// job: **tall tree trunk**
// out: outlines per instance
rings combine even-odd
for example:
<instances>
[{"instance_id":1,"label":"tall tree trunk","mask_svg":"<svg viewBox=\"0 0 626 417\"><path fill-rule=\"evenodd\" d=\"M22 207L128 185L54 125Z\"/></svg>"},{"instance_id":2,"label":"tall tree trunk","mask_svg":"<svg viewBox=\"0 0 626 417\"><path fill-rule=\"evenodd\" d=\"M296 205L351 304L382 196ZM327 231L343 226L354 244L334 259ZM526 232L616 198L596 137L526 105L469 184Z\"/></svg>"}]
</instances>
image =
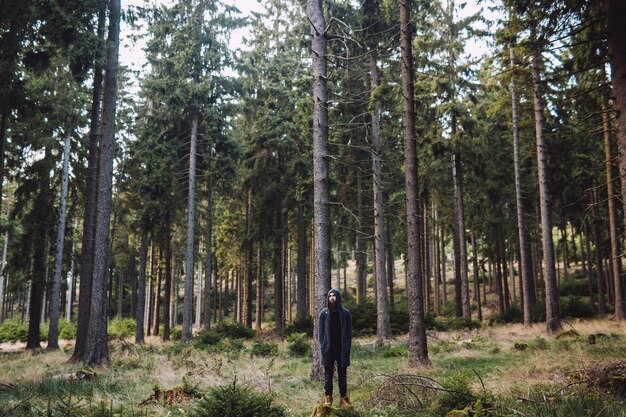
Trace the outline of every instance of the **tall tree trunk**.
<instances>
[{"instance_id":1,"label":"tall tree trunk","mask_svg":"<svg viewBox=\"0 0 626 417\"><path fill-rule=\"evenodd\" d=\"M284 284L283 261L283 256L282 233L280 233L274 237L276 237L274 250L274 301L275 329L277 336L282 339L283 335L284 311ZM277 203L276 216L276 231L283 231L283 222L282 205L279 198Z\"/></svg>"},{"instance_id":2,"label":"tall tree trunk","mask_svg":"<svg viewBox=\"0 0 626 417\"><path fill-rule=\"evenodd\" d=\"M482 322L482 311L480 293L479 278L478 271L477 246L476 241L475 232L472 231L471 237L473 257L473 268L474 290L477 307L478 320Z\"/></svg>"},{"instance_id":3,"label":"tall tree trunk","mask_svg":"<svg viewBox=\"0 0 626 417\"><path fill-rule=\"evenodd\" d=\"M210 330L211 326L211 297L212 255L212 241L213 215L212 176L208 174L207 179L207 229L206 256L204 276L205 287L204 290L204 302L205 300L203 322L205 330Z\"/></svg>"},{"instance_id":4,"label":"tall tree trunk","mask_svg":"<svg viewBox=\"0 0 626 417\"><path fill-rule=\"evenodd\" d=\"M94 271L91 301L90 319L84 358L84 362L88 365L100 365L109 363L107 324L107 300L106 296L107 272L109 265L109 228L111 209L114 149L115 150L117 80L119 52L120 17L120 0L111 0L110 7L110 19L103 107L103 135L100 150L98 181L98 200L94 256Z\"/></svg>"},{"instance_id":5,"label":"tall tree trunk","mask_svg":"<svg viewBox=\"0 0 626 417\"><path fill-rule=\"evenodd\" d=\"M442 286L442 301L444 308L447 302L447 278L446 263L445 240L445 228L442 222L440 225L441 245L441 264Z\"/></svg>"},{"instance_id":6,"label":"tall tree trunk","mask_svg":"<svg viewBox=\"0 0 626 417\"><path fill-rule=\"evenodd\" d=\"M502 256L501 246L501 242L500 238L497 238L496 245L496 260L495 258L496 266L495 287L495 291L497 295L498 303L498 312L501 316L505 311L505 307L502 277L503 276L502 267L504 260Z\"/></svg>"},{"instance_id":7,"label":"tall tree trunk","mask_svg":"<svg viewBox=\"0 0 626 417\"><path fill-rule=\"evenodd\" d=\"M441 270L441 266L442 258L441 260L440 239L440 235L439 233L440 227L438 219L438 211L436 207L433 208L434 224L434 264L435 268L434 291L434 316L437 317L440 315L440 296Z\"/></svg>"},{"instance_id":8,"label":"tall tree trunk","mask_svg":"<svg viewBox=\"0 0 626 417\"><path fill-rule=\"evenodd\" d=\"M44 159L39 167L38 173L40 178L40 183L33 209L37 223L45 227L37 227L33 232L33 241L32 246L33 254L30 295L27 311L29 315L29 323L26 348L31 349L39 348L40 325L42 316L42 308L45 304L44 299L46 288L47 269L48 237L46 225L49 221L48 217L50 212L50 181L49 181L51 165L50 161L51 157L50 147L46 147Z\"/></svg>"},{"instance_id":9,"label":"tall tree trunk","mask_svg":"<svg viewBox=\"0 0 626 417\"><path fill-rule=\"evenodd\" d=\"M2 254L2 258L0 262L0 323L4 322L6 315L7 308L8 303L5 299L6 291L5 293L5 288L8 280L5 273L5 269L7 256L7 251L9 239L8 231L5 231L4 236L3 249Z\"/></svg>"},{"instance_id":10,"label":"tall tree trunk","mask_svg":"<svg viewBox=\"0 0 626 417\"><path fill-rule=\"evenodd\" d=\"M91 307L91 299L93 272L96 214L98 157L100 136L100 110L103 88L103 66L100 59L95 59L92 101L90 121L87 169L85 181L83 227L79 283L80 281L79 292L76 342L71 361L81 361L84 356L84 352L88 330ZM104 37L106 18L106 0L99 0L97 35L99 40L104 41Z\"/></svg>"},{"instance_id":11,"label":"tall tree trunk","mask_svg":"<svg viewBox=\"0 0 626 417\"><path fill-rule=\"evenodd\" d=\"M189 173L187 223L186 257L184 301L184 306L182 332L182 342L186 343L191 341L192 337L193 304L194 263L194 247L195 211L195 185L196 163L197 134L198 126L198 115L195 111L192 116L191 139L189 161Z\"/></svg>"},{"instance_id":12,"label":"tall tree trunk","mask_svg":"<svg viewBox=\"0 0 626 417\"><path fill-rule=\"evenodd\" d=\"M462 317L467 320L471 320L471 312L469 288L466 240L464 214L463 189L463 179L461 155L458 151L453 154L453 165L454 197L455 203L454 207L455 219L455 235L457 236L458 248L455 248L455 284L456 296L461 298L457 303L457 315L460 304ZM456 126L456 120L453 116L453 126ZM456 127L454 127L452 132L456 133ZM460 288L456 287L457 283ZM458 267L456 266L458 261Z\"/></svg>"},{"instance_id":13,"label":"tall tree trunk","mask_svg":"<svg viewBox=\"0 0 626 417\"><path fill-rule=\"evenodd\" d=\"M260 331L262 328L262 322L264 311L264 250L263 243L264 242L260 241L257 248L257 275L256 296L255 325L255 329Z\"/></svg>"},{"instance_id":14,"label":"tall tree trunk","mask_svg":"<svg viewBox=\"0 0 626 417\"><path fill-rule=\"evenodd\" d=\"M425 320L423 307L424 301L423 286L419 254L420 250L419 243L420 231L418 191L417 158L415 127L415 111L413 77L412 30L410 15L411 5L410 0L399 0L401 58L403 106L403 128L404 150L406 197L407 227L407 282L409 302L409 366L429 366L431 362L428 357Z\"/></svg>"},{"instance_id":15,"label":"tall tree trunk","mask_svg":"<svg viewBox=\"0 0 626 417\"><path fill-rule=\"evenodd\" d=\"M537 150L537 163L539 186L540 209L543 256L543 267L546 302L546 321L548 334L558 333L562 328L559 310L559 299L556 280L555 260L552 231L550 196L548 188L546 144L544 133L543 97L541 88L542 82L540 75L540 52L535 52L531 62L532 86L535 116L535 126Z\"/></svg>"},{"instance_id":16,"label":"tall tree trunk","mask_svg":"<svg viewBox=\"0 0 626 417\"><path fill-rule=\"evenodd\" d=\"M246 211L246 232L247 238L245 244L245 266L245 274L243 280L243 291L242 312L244 325L250 328L252 325L252 283L254 274L253 269L253 242L251 237L252 229L251 223L252 221L252 191L248 190L247 194Z\"/></svg>"},{"instance_id":17,"label":"tall tree trunk","mask_svg":"<svg viewBox=\"0 0 626 417\"><path fill-rule=\"evenodd\" d=\"M367 265L366 244L364 236L364 226L365 220L364 215L362 189L362 170L357 168L357 221L356 240L355 244L356 248L356 286L357 304L362 305L366 303L367 295Z\"/></svg>"},{"instance_id":18,"label":"tall tree trunk","mask_svg":"<svg viewBox=\"0 0 626 417\"><path fill-rule=\"evenodd\" d=\"M384 225L381 156L382 152L382 135L380 127L380 101L374 97L379 84L379 73L376 50L372 49L370 53L370 85L373 104L373 110L371 114L372 144L371 152L373 180L374 208L374 242L377 296L377 344L382 345L383 340L391 338L387 288L387 280L385 266L385 242Z\"/></svg>"},{"instance_id":19,"label":"tall tree trunk","mask_svg":"<svg viewBox=\"0 0 626 417\"><path fill-rule=\"evenodd\" d=\"M603 121L604 141L605 155L606 177L608 196L609 225L611 244L611 264L613 273L614 291L615 297L614 301L616 322L624 319L624 306L621 270L620 266L621 262L620 247L618 237L616 209L615 208L615 198L613 184L613 176L611 158L610 129L608 114L608 109L603 108Z\"/></svg>"},{"instance_id":20,"label":"tall tree trunk","mask_svg":"<svg viewBox=\"0 0 626 417\"><path fill-rule=\"evenodd\" d=\"M136 323L135 344L144 344L144 335L145 331L144 327L146 304L145 306L146 296L146 274L147 264L148 242L148 234L147 225L142 225L142 232L140 254L140 266L137 287L137 292Z\"/></svg>"},{"instance_id":21,"label":"tall tree trunk","mask_svg":"<svg viewBox=\"0 0 626 417\"><path fill-rule=\"evenodd\" d=\"M525 300L523 310L523 322L524 326L530 326L532 321L531 313L532 309L529 280L530 272L528 268L529 264L529 258L528 247L526 241L526 232L524 218L524 208L521 178L520 157L520 149L518 129L519 117L516 86L514 75L514 70L516 66L513 48L509 47L512 73L510 86L512 105L513 139L513 149L516 199L516 207L518 235L520 250L520 263L519 267L522 284L522 298Z\"/></svg>"},{"instance_id":22,"label":"tall tree trunk","mask_svg":"<svg viewBox=\"0 0 626 417\"><path fill-rule=\"evenodd\" d=\"M386 246L387 258L387 279L389 290L389 305L391 310L394 310L395 301L394 298L394 292L395 270L395 258L393 249L392 238L392 225L391 220L388 219L387 224L387 242Z\"/></svg>"},{"instance_id":23,"label":"tall tree trunk","mask_svg":"<svg viewBox=\"0 0 626 417\"><path fill-rule=\"evenodd\" d=\"M590 303L592 311L596 311L594 298L593 283L592 263L591 258L590 237L590 233L589 218L583 220L583 231L581 231L581 239L584 234L585 238L585 243L587 262L588 267L586 271L588 279L588 287ZM581 241L581 243L581 249L583 246Z\"/></svg>"},{"instance_id":24,"label":"tall tree trunk","mask_svg":"<svg viewBox=\"0 0 626 417\"><path fill-rule=\"evenodd\" d=\"M69 157L71 141L71 128L68 128L65 136L63 152L61 194L60 198L59 221L57 232L55 263L50 302L50 319L48 337L47 349L59 349L58 341L59 331L60 303L61 282L63 253L66 221L67 201L69 174Z\"/></svg>"},{"instance_id":25,"label":"tall tree trunk","mask_svg":"<svg viewBox=\"0 0 626 417\"><path fill-rule=\"evenodd\" d=\"M613 109L615 113L617 139L619 158L619 170L621 182L621 192L624 220L626 226L626 41L626 26L623 22L623 17L626 13L626 2L619 0L603 0L603 7L605 12L609 58L610 58L613 90ZM624 294L622 276L615 274L615 320L622 321L625 317Z\"/></svg>"},{"instance_id":26,"label":"tall tree trunk","mask_svg":"<svg viewBox=\"0 0 626 417\"><path fill-rule=\"evenodd\" d=\"M306 223L304 215L304 210L303 205L301 202L296 209L297 223L297 239L298 243L297 260L297 271L296 320L300 321L304 320L307 314L307 293L306 289L307 273L307 257L308 249Z\"/></svg>"},{"instance_id":27,"label":"tall tree trunk","mask_svg":"<svg viewBox=\"0 0 626 417\"><path fill-rule=\"evenodd\" d=\"M593 226L596 253L595 254L598 297L598 312L603 315L607 313L606 296L605 276L602 257L602 243L603 239L597 207L598 203L596 192L595 182L594 181L593 191L591 195L592 202Z\"/></svg>"},{"instance_id":28,"label":"tall tree trunk","mask_svg":"<svg viewBox=\"0 0 626 417\"><path fill-rule=\"evenodd\" d=\"M165 231L166 232L165 239L165 282L163 306L163 320L164 328L162 337L164 341L170 340L170 331L171 319L170 315L171 305L172 270L171 231L171 224L169 214L168 215Z\"/></svg>"},{"instance_id":29,"label":"tall tree trunk","mask_svg":"<svg viewBox=\"0 0 626 417\"><path fill-rule=\"evenodd\" d=\"M152 334L155 336L159 336L160 313L161 307L162 309L161 297L162 275L163 271L161 267L162 261L162 251L159 247L157 262L157 269L155 282L155 286L154 311L153 322L152 326L153 330Z\"/></svg>"},{"instance_id":30,"label":"tall tree trunk","mask_svg":"<svg viewBox=\"0 0 626 417\"><path fill-rule=\"evenodd\" d=\"M322 0L307 0L307 14L311 30L312 69L313 81L313 178L314 202L314 315L313 356L311 374L313 380L321 379L323 374L318 337L319 331L317 318L320 312L326 305L326 296L330 286L330 223L329 196L328 130L328 101L327 78L327 54L326 25L323 13Z\"/></svg>"}]
</instances>

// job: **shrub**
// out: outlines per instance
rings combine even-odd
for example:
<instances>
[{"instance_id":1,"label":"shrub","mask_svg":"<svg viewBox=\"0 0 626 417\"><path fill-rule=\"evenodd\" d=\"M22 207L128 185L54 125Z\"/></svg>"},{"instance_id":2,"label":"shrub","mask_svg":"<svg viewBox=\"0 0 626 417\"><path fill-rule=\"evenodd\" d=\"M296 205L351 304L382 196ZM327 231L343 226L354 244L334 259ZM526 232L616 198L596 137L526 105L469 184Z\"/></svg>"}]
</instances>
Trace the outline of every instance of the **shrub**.
<instances>
[{"instance_id":1,"label":"shrub","mask_svg":"<svg viewBox=\"0 0 626 417\"><path fill-rule=\"evenodd\" d=\"M214 331L218 334L223 338L240 339L252 339L255 335L255 331L252 329L247 327L240 323L236 323L227 321L221 321L215 326Z\"/></svg>"},{"instance_id":2,"label":"shrub","mask_svg":"<svg viewBox=\"0 0 626 417\"><path fill-rule=\"evenodd\" d=\"M117 316L109 322L108 329L109 337L125 338L134 336L136 331L136 323L134 319L130 318L124 318Z\"/></svg>"},{"instance_id":3,"label":"shrub","mask_svg":"<svg viewBox=\"0 0 626 417\"><path fill-rule=\"evenodd\" d=\"M380 352L380 356L383 358L406 357L408 356L408 350L406 346L399 346L393 347L389 346L391 347L386 347Z\"/></svg>"},{"instance_id":4,"label":"shrub","mask_svg":"<svg viewBox=\"0 0 626 417\"><path fill-rule=\"evenodd\" d=\"M250 352L251 356L264 356L262 357L277 356L278 354L278 345L273 342L255 341L250 348Z\"/></svg>"},{"instance_id":5,"label":"shrub","mask_svg":"<svg viewBox=\"0 0 626 417\"><path fill-rule=\"evenodd\" d=\"M447 390L439 396L431 406L431 409L439 415L446 415L449 411L464 408L469 404L474 402L476 398L470 387L470 379L465 373L461 372L446 380L442 385Z\"/></svg>"},{"instance_id":6,"label":"shrub","mask_svg":"<svg viewBox=\"0 0 626 417\"><path fill-rule=\"evenodd\" d=\"M360 305L356 304L351 300L345 303L347 308L350 310L352 318L352 330L354 336L369 335L376 334L376 330L377 316L376 307L372 302L367 302Z\"/></svg>"},{"instance_id":7,"label":"shrub","mask_svg":"<svg viewBox=\"0 0 626 417\"><path fill-rule=\"evenodd\" d=\"M237 385L235 380L232 385L228 385L211 388L207 394L200 400L194 409L190 413L192 417L233 417L252 416L275 417L283 417L286 415L284 410L279 406L273 404L273 399L268 395L256 392L252 388L245 386Z\"/></svg>"},{"instance_id":8,"label":"shrub","mask_svg":"<svg viewBox=\"0 0 626 417\"><path fill-rule=\"evenodd\" d=\"M307 356L311 351L311 344L307 337L306 333L293 333L287 337L288 344L288 349L291 355L299 357Z\"/></svg>"},{"instance_id":9,"label":"shrub","mask_svg":"<svg viewBox=\"0 0 626 417\"><path fill-rule=\"evenodd\" d=\"M560 298L560 309L561 317L567 317L588 318L594 315L591 305L588 297L581 297L574 295L570 296L564 296Z\"/></svg>"},{"instance_id":10,"label":"shrub","mask_svg":"<svg viewBox=\"0 0 626 417\"><path fill-rule=\"evenodd\" d=\"M15 318L11 318L6 320L0 324L0 342L15 342L19 341L23 342L27 340L28 330L28 323L22 323L19 319Z\"/></svg>"},{"instance_id":11,"label":"shrub","mask_svg":"<svg viewBox=\"0 0 626 417\"><path fill-rule=\"evenodd\" d=\"M76 338L76 333L77 331L76 324L72 322L68 322L62 319L59 324L59 338L65 340L71 340Z\"/></svg>"},{"instance_id":12,"label":"shrub","mask_svg":"<svg viewBox=\"0 0 626 417\"><path fill-rule=\"evenodd\" d=\"M294 333L306 333L307 336L312 337L313 333L313 320L312 316L306 315L303 319L295 320L287 324L284 329L284 333L286 336L290 335Z\"/></svg>"},{"instance_id":13,"label":"shrub","mask_svg":"<svg viewBox=\"0 0 626 417\"><path fill-rule=\"evenodd\" d=\"M210 346L214 346L218 344L222 341L222 336L213 330L203 330L196 334L193 340L193 345L197 348L201 349L206 348Z\"/></svg>"},{"instance_id":14,"label":"shrub","mask_svg":"<svg viewBox=\"0 0 626 417\"><path fill-rule=\"evenodd\" d=\"M584 276L583 279L572 279L564 280L560 283L559 290L559 294L561 297L568 296L589 296L589 281ZM595 283L594 288L595 290Z\"/></svg>"},{"instance_id":15,"label":"shrub","mask_svg":"<svg viewBox=\"0 0 626 417\"><path fill-rule=\"evenodd\" d=\"M409 329L409 314L406 306L400 307L396 306L396 308L390 311L390 318L391 328L392 334L399 335L408 333Z\"/></svg>"},{"instance_id":16,"label":"shrub","mask_svg":"<svg viewBox=\"0 0 626 417\"><path fill-rule=\"evenodd\" d=\"M170 339L176 341L181 340L182 336L182 329L177 327L175 327L170 329Z\"/></svg>"},{"instance_id":17,"label":"shrub","mask_svg":"<svg viewBox=\"0 0 626 417\"><path fill-rule=\"evenodd\" d=\"M510 308L503 313L497 317L497 321L501 321L505 323L519 323L523 322L523 312L518 304L512 304Z\"/></svg>"}]
</instances>

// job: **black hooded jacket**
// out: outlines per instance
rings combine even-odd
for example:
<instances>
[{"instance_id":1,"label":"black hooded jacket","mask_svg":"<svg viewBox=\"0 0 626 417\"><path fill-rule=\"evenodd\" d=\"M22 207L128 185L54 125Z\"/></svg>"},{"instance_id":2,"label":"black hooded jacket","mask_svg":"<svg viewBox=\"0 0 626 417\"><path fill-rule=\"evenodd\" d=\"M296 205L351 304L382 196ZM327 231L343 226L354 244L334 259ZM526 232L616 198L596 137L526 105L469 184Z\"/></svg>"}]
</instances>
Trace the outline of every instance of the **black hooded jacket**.
<instances>
[{"instance_id":1,"label":"black hooded jacket","mask_svg":"<svg viewBox=\"0 0 626 417\"><path fill-rule=\"evenodd\" d=\"M341 294L339 290L335 289L331 289L328 294L335 293L341 327L340 331L341 337L341 350L338 356L338 362L340 366L346 367L350 365L350 354L352 338L352 320L350 312L341 306ZM331 338L332 330L330 309L327 307L320 312L319 319L319 341L321 350L322 362L322 366L333 366L334 356L331 347Z\"/></svg>"}]
</instances>

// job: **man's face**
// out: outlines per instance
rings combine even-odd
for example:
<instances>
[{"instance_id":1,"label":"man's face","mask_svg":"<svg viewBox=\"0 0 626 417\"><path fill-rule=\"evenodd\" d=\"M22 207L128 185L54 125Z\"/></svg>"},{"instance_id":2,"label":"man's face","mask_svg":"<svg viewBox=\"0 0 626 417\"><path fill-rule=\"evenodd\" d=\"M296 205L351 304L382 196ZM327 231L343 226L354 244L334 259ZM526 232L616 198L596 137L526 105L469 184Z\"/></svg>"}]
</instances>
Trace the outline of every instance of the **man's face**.
<instances>
[{"instance_id":1,"label":"man's face","mask_svg":"<svg viewBox=\"0 0 626 417\"><path fill-rule=\"evenodd\" d=\"M330 292L328 296L328 300L331 305L334 305L336 302L336 294L334 292Z\"/></svg>"}]
</instances>

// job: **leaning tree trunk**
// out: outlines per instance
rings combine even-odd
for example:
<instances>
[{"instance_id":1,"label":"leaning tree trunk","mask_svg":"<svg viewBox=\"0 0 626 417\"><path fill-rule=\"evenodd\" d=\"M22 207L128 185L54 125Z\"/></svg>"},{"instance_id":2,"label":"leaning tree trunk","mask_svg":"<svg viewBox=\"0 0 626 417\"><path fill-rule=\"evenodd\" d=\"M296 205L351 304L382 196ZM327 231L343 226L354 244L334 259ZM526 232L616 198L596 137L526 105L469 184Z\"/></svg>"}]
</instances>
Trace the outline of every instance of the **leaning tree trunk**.
<instances>
[{"instance_id":1,"label":"leaning tree trunk","mask_svg":"<svg viewBox=\"0 0 626 417\"><path fill-rule=\"evenodd\" d=\"M60 298L61 284L62 266L66 219L67 200L69 173L69 158L71 139L71 129L67 130L64 142L62 170L62 178L60 202L59 215L59 223L57 233L55 264L52 287L50 298L50 318L47 349L59 349L58 338L59 334Z\"/></svg>"},{"instance_id":2,"label":"leaning tree trunk","mask_svg":"<svg viewBox=\"0 0 626 417\"><path fill-rule=\"evenodd\" d=\"M373 103L373 111L371 115L372 142L371 156L372 160L374 206L374 241L377 299L377 344L382 345L383 340L391 338L391 331L388 305L387 280L385 266L385 243L384 226L381 158L382 150L382 135L380 127L380 103L376 96L379 83L379 70L377 66L377 57L376 50L372 49L370 53L370 84Z\"/></svg>"},{"instance_id":3,"label":"leaning tree trunk","mask_svg":"<svg viewBox=\"0 0 626 417\"><path fill-rule=\"evenodd\" d=\"M611 68L614 101L613 106L615 114L619 161L619 169L621 184L621 192L624 217L624 222L626 226L626 41L626 26L623 22L623 17L626 13L626 3L622 0L604 0L603 4L606 20L608 48ZM620 321L625 318L622 277L616 275L615 302L615 320Z\"/></svg>"},{"instance_id":4,"label":"leaning tree trunk","mask_svg":"<svg viewBox=\"0 0 626 417\"><path fill-rule=\"evenodd\" d=\"M191 341L192 337L193 303L194 260L194 242L195 220L195 187L197 134L198 126L198 114L194 111L192 119L189 165L188 204L186 254L186 261L183 320L182 329L182 342L187 343Z\"/></svg>"},{"instance_id":5,"label":"leaning tree trunk","mask_svg":"<svg viewBox=\"0 0 626 417\"><path fill-rule=\"evenodd\" d=\"M307 0L307 14L311 30L311 35L313 90L313 169L314 209L314 321L313 352L311 378L315 380L321 379L323 374L318 337L319 331L317 317L326 304L326 294L329 289L331 276L330 261L330 221L329 198L328 130L327 52L326 25L323 13L322 0Z\"/></svg>"},{"instance_id":6,"label":"leaning tree trunk","mask_svg":"<svg viewBox=\"0 0 626 417\"><path fill-rule=\"evenodd\" d=\"M399 7L401 38L400 36L401 53L403 108L403 125L406 201L407 223L407 282L409 302L409 366L427 366L431 363L428 357L425 320L423 306L424 302L423 283L419 254L420 228L418 193L417 156L415 129L415 111L413 77L412 32L410 21L411 0L400 0Z\"/></svg>"},{"instance_id":7,"label":"leaning tree trunk","mask_svg":"<svg viewBox=\"0 0 626 417\"><path fill-rule=\"evenodd\" d=\"M94 68L92 102L90 118L89 141L87 163L87 171L85 180L83 230L80 262L79 291L76 342L71 361L80 361L83 357L87 336L91 307L91 297L93 272L96 213L98 160L100 131L100 108L103 89L103 66L97 58ZM98 24L97 31L98 39L103 41L104 37L106 17L106 0L99 0Z\"/></svg>"},{"instance_id":8,"label":"leaning tree trunk","mask_svg":"<svg viewBox=\"0 0 626 417\"><path fill-rule=\"evenodd\" d=\"M515 62L513 48L510 48L510 61L512 72L510 87L511 91L513 132L513 149L515 182L517 223L520 252L520 272L522 284L523 314L523 320L524 326L530 326L532 319L531 313L533 304L529 301L534 299L530 293L530 285L529 280L530 272L528 269L528 247L526 243L526 237L524 219L524 210L521 179L520 156L520 148L518 130L519 114L517 104L517 97L516 86L514 76Z\"/></svg>"},{"instance_id":9,"label":"leaning tree trunk","mask_svg":"<svg viewBox=\"0 0 626 417\"><path fill-rule=\"evenodd\" d=\"M110 7L110 22L109 31L103 107L103 133L100 156L98 179L98 200L94 256L94 270L91 300L90 320L85 349L84 362L88 365L100 365L109 363L107 324L107 270L109 266L109 233L112 193L113 166L115 143L115 127L119 49L120 21L120 0L111 0Z\"/></svg>"},{"instance_id":10,"label":"leaning tree trunk","mask_svg":"<svg viewBox=\"0 0 626 417\"><path fill-rule=\"evenodd\" d=\"M548 188L548 182L546 144L544 133L543 99L541 89L542 81L540 75L540 52L535 52L531 62L532 86L535 116L535 124L539 189L543 258L543 266L546 302L546 321L548 334L554 334L562 329L559 308L559 299L556 280L555 259L552 230L550 199L550 194Z\"/></svg>"}]
</instances>

